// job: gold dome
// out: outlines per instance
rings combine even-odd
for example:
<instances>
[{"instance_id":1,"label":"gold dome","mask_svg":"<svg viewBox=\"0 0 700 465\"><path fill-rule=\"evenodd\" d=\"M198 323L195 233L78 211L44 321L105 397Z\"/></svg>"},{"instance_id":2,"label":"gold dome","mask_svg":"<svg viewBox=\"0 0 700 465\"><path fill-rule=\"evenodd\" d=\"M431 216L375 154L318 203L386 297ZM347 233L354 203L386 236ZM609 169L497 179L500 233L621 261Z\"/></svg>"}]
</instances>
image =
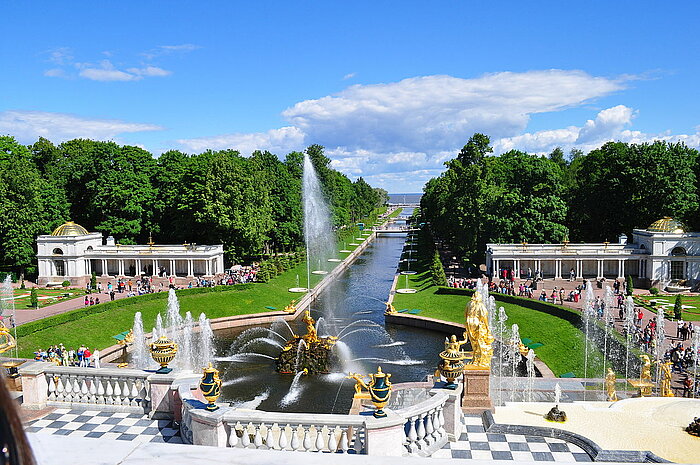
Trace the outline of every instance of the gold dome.
<instances>
[{"instance_id":1,"label":"gold dome","mask_svg":"<svg viewBox=\"0 0 700 465\"><path fill-rule=\"evenodd\" d=\"M671 233L680 234L686 232L686 226L682 223L670 217L666 216L656 221L650 225L647 229L648 231L653 232Z\"/></svg>"},{"instance_id":2,"label":"gold dome","mask_svg":"<svg viewBox=\"0 0 700 465\"><path fill-rule=\"evenodd\" d=\"M78 224L71 221L69 221L56 228L51 234L51 236L78 236L90 234L85 228Z\"/></svg>"}]
</instances>

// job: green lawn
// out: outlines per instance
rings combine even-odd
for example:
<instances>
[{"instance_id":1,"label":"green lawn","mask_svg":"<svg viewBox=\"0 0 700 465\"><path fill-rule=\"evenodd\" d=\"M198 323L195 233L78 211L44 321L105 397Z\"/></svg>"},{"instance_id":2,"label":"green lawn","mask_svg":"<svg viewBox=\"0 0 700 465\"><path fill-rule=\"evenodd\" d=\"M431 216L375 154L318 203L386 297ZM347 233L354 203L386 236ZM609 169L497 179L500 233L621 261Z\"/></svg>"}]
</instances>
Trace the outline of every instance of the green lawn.
<instances>
[{"instance_id":1,"label":"green lawn","mask_svg":"<svg viewBox=\"0 0 700 465\"><path fill-rule=\"evenodd\" d=\"M84 297L85 293L84 289L64 288L60 288L50 288L46 289L42 288L37 288L38 304L39 308L67 300L79 297ZM19 310L25 308L31 308L30 298L31 288L27 287L26 289L14 289L15 308Z\"/></svg>"},{"instance_id":2,"label":"green lawn","mask_svg":"<svg viewBox=\"0 0 700 465\"><path fill-rule=\"evenodd\" d=\"M544 345L535 349L536 356L550 367L556 376L572 371L577 377L584 377L585 335L571 323L558 317L510 303L497 302L498 307L503 306L508 316L507 325L518 324L521 338L526 338ZM465 308L470 298L466 296L439 293L441 288L432 284L427 267L428 263L419 251L419 261L411 263L411 268L418 271L418 274L409 276L410 287L420 291L414 294L395 294L394 306L397 310L406 309L421 309L419 315L463 324ZM590 377L592 373L602 374L603 357L600 351L589 355L587 372ZM397 288L404 288L406 276L402 275L398 279Z\"/></svg>"},{"instance_id":3,"label":"green lawn","mask_svg":"<svg viewBox=\"0 0 700 465\"><path fill-rule=\"evenodd\" d=\"M115 308L111 308L103 312L91 314L82 318L46 328L19 338L19 356L32 358L34 350L61 343L68 347L76 347L82 344L101 349L112 345L116 342L112 337L132 327L135 313L141 311L145 329L148 333L155 324L157 314L162 313L165 317L167 302L167 293L163 291L162 296L137 296L115 302ZM298 286L306 287L307 279L306 263L302 263L265 283L256 283L238 290L236 286L223 286L222 292L212 292L196 294L188 294L187 290L180 291L179 301L182 315L190 311L195 319L203 312L211 319L235 315L269 312L271 307L281 310L294 299L299 299L303 294L292 294L287 289ZM315 286L324 276L311 274L311 287ZM338 253L338 258L345 258L348 253ZM348 250L353 250L357 247L345 244ZM329 268L335 267L339 263L329 263ZM344 246L341 241L338 251ZM374 214L382 213L381 209Z\"/></svg>"},{"instance_id":4,"label":"green lawn","mask_svg":"<svg viewBox=\"0 0 700 465\"><path fill-rule=\"evenodd\" d=\"M700 321L700 296L690 296L682 295L682 304L684 307L682 313L682 319L686 321ZM657 302L657 306L662 305L666 316L673 316L673 310L676 297L676 294L660 294L656 296L648 295L643 295L635 296L650 303L653 301Z\"/></svg>"}]
</instances>

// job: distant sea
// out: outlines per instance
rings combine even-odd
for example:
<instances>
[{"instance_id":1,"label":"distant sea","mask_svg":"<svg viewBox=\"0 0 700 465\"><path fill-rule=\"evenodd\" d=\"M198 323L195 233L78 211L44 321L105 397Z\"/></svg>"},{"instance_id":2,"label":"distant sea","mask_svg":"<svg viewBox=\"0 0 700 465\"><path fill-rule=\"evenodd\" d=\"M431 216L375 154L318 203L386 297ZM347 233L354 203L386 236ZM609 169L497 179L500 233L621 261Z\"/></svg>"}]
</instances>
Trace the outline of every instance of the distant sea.
<instances>
[{"instance_id":1,"label":"distant sea","mask_svg":"<svg viewBox=\"0 0 700 465\"><path fill-rule=\"evenodd\" d=\"M389 193L389 203L402 203L404 202L409 203L419 203L422 193L415 193L397 194L393 194Z\"/></svg>"}]
</instances>

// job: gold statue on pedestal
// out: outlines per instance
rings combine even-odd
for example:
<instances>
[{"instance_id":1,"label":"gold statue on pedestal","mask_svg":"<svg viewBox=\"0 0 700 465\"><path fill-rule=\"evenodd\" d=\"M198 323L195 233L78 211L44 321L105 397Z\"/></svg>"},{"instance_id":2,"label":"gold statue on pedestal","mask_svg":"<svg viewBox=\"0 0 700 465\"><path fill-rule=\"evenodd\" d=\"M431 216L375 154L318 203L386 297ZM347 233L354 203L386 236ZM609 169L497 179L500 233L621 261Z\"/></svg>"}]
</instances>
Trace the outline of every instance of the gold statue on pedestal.
<instances>
[{"instance_id":1,"label":"gold statue on pedestal","mask_svg":"<svg viewBox=\"0 0 700 465\"><path fill-rule=\"evenodd\" d=\"M284 311L289 314L292 314L296 312L296 301L295 299L291 301L290 304L284 307Z\"/></svg>"},{"instance_id":2,"label":"gold statue on pedestal","mask_svg":"<svg viewBox=\"0 0 700 465\"><path fill-rule=\"evenodd\" d=\"M672 362L660 363L661 373L661 379L660 390L659 395L663 397L675 397L673 393L671 388L672 372Z\"/></svg>"},{"instance_id":3,"label":"gold statue on pedestal","mask_svg":"<svg viewBox=\"0 0 700 465\"><path fill-rule=\"evenodd\" d=\"M605 387L607 394L607 401L617 401L618 399L616 391L616 376L612 369L613 368L609 368L605 377Z\"/></svg>"},{"instance_id":4,"label":"gold statue on pedestal","mask_svg":"<svg viewBox=\"0 0 700 465\"><path fill-rule=\"evenodd\" d=\"M470 302L465 311L465 315L466 319L465 324L467 337L471 344L473 352L472 362L465 367L468 369L489 369L493 352L492 344L494 340L488 325L488 311L482 299L481 293L477 291L473 295Z\"/></svg>"}]
</instances>

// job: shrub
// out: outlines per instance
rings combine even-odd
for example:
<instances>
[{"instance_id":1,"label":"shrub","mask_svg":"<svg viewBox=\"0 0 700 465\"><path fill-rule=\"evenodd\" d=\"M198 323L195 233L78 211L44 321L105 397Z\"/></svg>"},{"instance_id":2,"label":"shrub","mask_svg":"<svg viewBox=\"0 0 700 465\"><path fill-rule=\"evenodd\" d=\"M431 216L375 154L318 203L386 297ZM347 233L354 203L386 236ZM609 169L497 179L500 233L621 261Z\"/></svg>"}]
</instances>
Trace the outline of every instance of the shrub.
<instances>
[{"instance_id":1,"label":"shrub","mask_svg":"<svg viewBox=\"0 0 700 465\"><path fill-rule=\"evenodd\" d=\"M91 293L95 291L97 287L97 280L96 273L94 272L92 272L90 280L90 291Z\"/></svg>"},{"instance_id":2,"label":"shrub","mask_svg":"<svg viewBox=\"0 0 700 465\"><path fill-rule=\"evenodd\" d=\"M680 294L676 296L676 297L674 305L674 315L675 319L680 320L682 317L682 299Z\"/></svg>"},{"instance_id":3,"label":"shrub","mask_svg":"<svg viewBox=\"0 0 700 465\"><path fill-rule=\"evenodd\" d=\"M26 285L25 284L24 279L22 279L20 289L26 289Z\"/></svg>"},{"instance_id":4,"label":"shrub","mask_svg":"<svg viewBox=\"0 0 700 465\"><path fill-rule=\"evenodd\" d=\"M67 288L71 285L71 282L68 280L64 280L62 283L62 287Z\"/></svg>"},{"instance_id":5,"label":"shrub","mask_svg":"<svg viewBox=\"0 0 700 465\"><path fill-rule=\"evenodd\" d=\"M632 296L634 288L633 287L633 281L631 275L627 275L626 282L626 295L628 296Z\"/></svg>"},{"instance_id":6,"label":"shrub","mask_svg":"<svg viewBox=\"0 0 700 465\"><path fill-rule=\"evenodd\" d=\"M659 292L658 288L654 287L653 287L649 289L650 294L653 295L658 295L659 293Z\"/></svg>"},{"instance_id":7,"label":"shrub","mask_svg":"<svg viewBox=\"0 0 700 465\"><path fill-rule=\"evenodd\" d=\"M31 289L30 298L30 303L32 308L37 308L38 306L38 293L36 288L35 287Z\"/></svg>"}]
</instances>

